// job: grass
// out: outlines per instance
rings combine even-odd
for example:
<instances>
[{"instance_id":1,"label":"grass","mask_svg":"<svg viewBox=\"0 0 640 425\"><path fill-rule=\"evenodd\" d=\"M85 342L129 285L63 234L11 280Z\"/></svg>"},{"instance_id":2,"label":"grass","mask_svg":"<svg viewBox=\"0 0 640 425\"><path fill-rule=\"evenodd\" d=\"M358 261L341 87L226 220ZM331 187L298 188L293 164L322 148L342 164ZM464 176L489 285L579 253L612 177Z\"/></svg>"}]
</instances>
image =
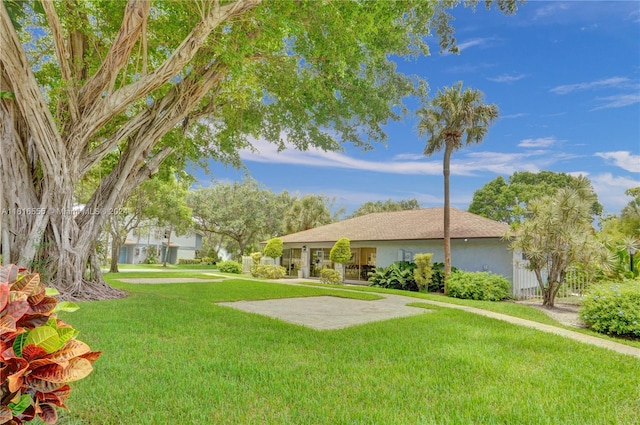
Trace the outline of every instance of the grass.
<instances>
[{"instance_id":1,"label":"grass","mask_svg":"<svg viewBox=\"0 0 640 425\"><path fill-rule=\"evenodd\" d=\"M372 287L360 285L351 285L347 287L338 285L322 285L334 288L347 288L351 290L372 293L387 293L423 299L473 307L504 314L545 324L551 325L581 333L613 341L638 348L640 348L640 340L611 336L593 331L589 329L567 326L560 323L539 309L514 302L508 301L500 302L469 300L446 297L444 295L435 293L424 293L382 288ZM320 284L309 282L305 285L314 286ZM564 298L559 302L567 302ZM574 298L573 303L577 302Z\"/></svg>"},{"instance_id":2,"label":"grass","mask_svg":"<svg viewBox=\"0 0 640 425\"><path fill-rule=\"evenodd\" d=\"M214 305L221 301L332 294L335 290L241 280L220 282L166 285L133 285L111 282L131 293L127 299L83 303L80 310L62 317L81 331L80 338L104 353L89 377L73 384L74 389L68 404L72 411L59 423L67 425L164 424L511 424L640 423L640 388L637 384L640 360L552 335L451 309L438 308L433 313L367 324L335 331L316 331L285 322ZM367 296L357 292L341 292L350 296Z\"/></svg>"}]
</instances>

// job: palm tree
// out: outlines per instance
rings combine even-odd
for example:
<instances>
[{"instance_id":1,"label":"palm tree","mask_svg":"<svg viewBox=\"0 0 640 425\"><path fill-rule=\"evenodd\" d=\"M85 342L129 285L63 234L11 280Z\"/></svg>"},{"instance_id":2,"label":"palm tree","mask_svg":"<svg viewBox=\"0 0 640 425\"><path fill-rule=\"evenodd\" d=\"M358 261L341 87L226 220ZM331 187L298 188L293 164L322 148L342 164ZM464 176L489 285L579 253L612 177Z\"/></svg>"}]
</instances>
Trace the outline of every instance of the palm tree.
<instances>
[{"instance_id":1,"label":"palm tree","mask_svg":"<svg viewBox=\"0 0 640 425\"><path fill-rule=\"evenodd\" d=\"M481 91L469 88L463 89L461 81L451 87L446 87L438 92L437 96L417 112L419 117L418 130L420 136L427 136L424 154L429 156L444 149L443 169L444 179L444 233L445 275L445 294L447 290L446 279L450 275L451 267L450 236L450 204L449 183L451 154L465 145L481 142L486 134L489 126L498 116L498 109L496 105L484 105L483 100L483 95Z\"/></svg>"}]
</instances>

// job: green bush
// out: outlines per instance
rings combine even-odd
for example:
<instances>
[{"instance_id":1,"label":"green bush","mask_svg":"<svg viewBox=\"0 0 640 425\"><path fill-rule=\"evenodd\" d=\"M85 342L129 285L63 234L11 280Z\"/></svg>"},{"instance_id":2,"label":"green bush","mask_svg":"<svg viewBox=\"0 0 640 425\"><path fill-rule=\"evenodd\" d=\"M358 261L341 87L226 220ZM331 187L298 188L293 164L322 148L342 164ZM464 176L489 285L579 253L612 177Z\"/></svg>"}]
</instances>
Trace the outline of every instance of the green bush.
<instances>
[{"instance_id":1,"label":"green bush","mask_svg":"<svg viewBox=\"0 0 640 425\"><path fill-rule=\"evenodd\" d=\"M346 238L341 238L333 246L330 251L330 258L334 263L343 264L350 260L352 256L350 245L350 240Z\"/></svg>"},{"instance_id":2,"label":"green bush","mask_svg":"<svg viewBox=\"0 0 640 425\"><path fill-rule=\"evenodd\" d=\"M445 278L444 267L444 263L440 262L441 263L432 263L432 274L430 282L427 288L427 292L433 292L444 293L444 286ZM452 273L459 270L452 265L451 270Z\"/></svg>"},{"instance_id":3,"label":"green bush","mask_svg":"<svg viewBox=\"0 0 640 425\"><path fill-rule=\"evenodd\" d=\"M333 284L342 284L341 274L339 270L324 267L320 273L320 280L322 283Z\"/></svg>"},{"instance_id":4,"label":"green bush","mask_svg":"<svg viewBox=\"0 0 640 425\"><path fill-rule=\"evenodd\" d=\"M394 263L386 268L377 267L374 271L370 273L369 281L371 286L378 287L411 291L418 291L419 289L414 276L414 271L416 267L414 263L402 261Z\"/></svg>"},{"instance_id":5,"label":"green bush","mask_svg":"<svg viewBox=\"0 0 640 425\"><path fill-rule=\"evenodd\" d=\"M147 252L146 258L143 261L144 264L157 264L158 262L158 251L156 247L154 246L149 246Z\"/></svg>"},{"instance_id":6,"label":"green bush","mask_svg":"<svg viewBox=\"0 0 640 425\"><path fill-rule=\"evenodd\" d=\"M181 258L179 259L178 260L178 264L200 264L202 263L202 259L197 258L193 259L187 259Z\"/></svg>"},{"instance_id":7,"label":"green bush","mask_svg":"<svg viewBox=\"0 0 640 425\"><path fill-rule=\"evenodd\" d=\"M511 283L503 276L487 272L467 272L458 270L450 275L448 283L449 295L451 297L466 299L497 301L509 298L510 294Z\"/></svg>"},{"instance_id":8,"label":"green bush","mask_svg":"<svg viewBox=\"0 0 640 425\"><path fill-rule=\"evenodd\" d=\"M592 329L598 332L610 334L640 337L640 280L630 280L619 282L606 281L592 287L587 293L582 303L580 314L581 320Z\"/></svg>"},{"instance_id":9,"label":"green bush","mask_svg":"<svg viewBox=\"0 0 640 425\"><path fill-rule=\"evenodd\" d=\"M238 262L230 260L226 261L223 261L218 263L218 268L220 272L229 273L240 274L242 271L242 266Z\"/></svg>"},{"instance_id":10,"label":"green bush","mask_svg":"<svg viewBox=\"0 0 640 425\"><path fill-rule=\"evenodd\" d=\"M250 256L252 259L253 265L257 265L260 264L260 261L262 257L262 253L260 252L254 252L250 254Z\"/></svg>"},{"instance_id":11,"label":"green bush","mask_svg":"<svg viewBox=\"0 0 640 425\"><path fill-rule=\"evenodd\" d=\"M252 276L259 278L266 279L279 279L283 278L286 274L286 268L278 265L259 264L251 267L251 272Z\"/></svg>"},{"instance_id":12,"label":"green bush","mask_svg":"<svg viewBox=\"0 0 640 425\"><path fill-rule=\"evenodd\" d=\"M201 258L201 264L210 265L214 265L216 262L214 258L210 257L205 257Z\"/></svg>"}]
</instances>

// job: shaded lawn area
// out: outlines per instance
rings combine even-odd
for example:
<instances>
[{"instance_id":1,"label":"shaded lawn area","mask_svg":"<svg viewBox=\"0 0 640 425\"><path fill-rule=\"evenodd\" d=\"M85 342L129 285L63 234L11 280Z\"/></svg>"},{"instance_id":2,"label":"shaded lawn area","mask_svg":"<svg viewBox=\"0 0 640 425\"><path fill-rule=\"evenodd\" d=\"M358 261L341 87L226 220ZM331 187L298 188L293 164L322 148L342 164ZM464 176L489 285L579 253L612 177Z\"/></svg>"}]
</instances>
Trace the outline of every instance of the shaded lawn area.
<instances>
[{"instance_id":1,"label":"shaded lawn area","mask_svg":"<svg viewBox=\"0 0 640 425\"><path fill-rule=\"evenodd\" d=\"M60 316L81 331L80 338L103 353L90 377L73 384L73 391L68 403L73 413L65 414L61 424L216 424L547 424L640 423L640 360L530 329L451 309L437 309L432 313L330 331L317 331L261 316L214 305L214 302L331 294L331 290L238 280L224 282L165 285L114 285L132 292L127 299L84 303L79 311Z\"/></svg>"}]
</instances>

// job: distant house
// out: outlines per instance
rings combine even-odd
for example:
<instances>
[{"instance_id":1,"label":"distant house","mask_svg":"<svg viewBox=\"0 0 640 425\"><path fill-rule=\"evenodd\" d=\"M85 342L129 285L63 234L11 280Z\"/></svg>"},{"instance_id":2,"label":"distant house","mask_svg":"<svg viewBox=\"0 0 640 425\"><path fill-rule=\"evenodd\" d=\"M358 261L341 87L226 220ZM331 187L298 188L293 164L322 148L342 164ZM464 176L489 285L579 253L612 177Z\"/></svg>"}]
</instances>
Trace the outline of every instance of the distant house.
<instances>
[{"instance_id":1,"label":"distant house","mask_svg":"<svg viewBox=\"0 0 640 425\"><path fill-rule=\"evenodd\" d=\"M385 267L397 261L412 261L415 253L433 253L433 262L443 262L443 219L444 207L426 209L376 213L349 219L281 237L285 246L281 264L288 269L291 276L297 276L300 270L303 277L319 277L321 268L333 266L329 258L330 249L339 238L346 237L351 241L352 259L346 266L345 279L352 281L366 281L370 270L376 267ZM470 271L489 271L505 276L512 281L523 254L510 250L508 242L502 239L508 229L508 225L467 212L450 208L451 223L450 228L452 265L460 269Z\"/></svg>"},{"instance_id":2,"label":"distant house","mask_svg":"<svg viewBox=\"0 0 640 425\"><path fill-rule=\"evenodd\" d=\"M169 245L167 245L167 239L162 235L149 234L151 235L141 237L133 231L127 235L125 243L121 248L118 263L123 264L139 264L145 261L151 249L154 249L157 254L158 262L164 262L165 256L167 257L167 262L171 264L176 264L179 259L191 259L196 258L197 251L202 248L202 235L197 232L190 232L185 235L179 236L172 232Z\"/></svg>"}]
</instances>

